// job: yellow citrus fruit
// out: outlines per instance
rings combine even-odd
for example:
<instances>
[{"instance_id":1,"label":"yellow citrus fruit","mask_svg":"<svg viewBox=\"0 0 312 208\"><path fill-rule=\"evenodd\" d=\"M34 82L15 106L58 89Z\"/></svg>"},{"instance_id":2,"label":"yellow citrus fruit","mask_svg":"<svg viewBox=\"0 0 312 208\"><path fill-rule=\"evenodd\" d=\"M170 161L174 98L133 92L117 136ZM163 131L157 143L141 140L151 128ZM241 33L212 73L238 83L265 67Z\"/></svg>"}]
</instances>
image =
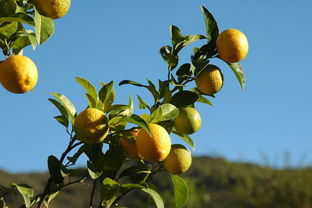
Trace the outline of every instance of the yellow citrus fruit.
<instances>
[{"instance_id":1,"label":"yellow citrus fruit","mask_svg":"<svg viewBox=\"0 0 312 208\"><path fill-rule=\"evenodd\" d=\"M195 80L197 88L201 93L212 96L213 95L219 91L222 88L223 84L223 76L221 71L217 66L213 65L208 65L207 67L200 72Z\"/></svg>"},{"instance_id":2,"label":"yellow citrus fruit","mask_svg":"<svg viewBox=\"0 0 312 208\"><path fill-rule=\"evenodd\" d=\"M47 17L54 19L57 19L62 17L68 12L71 5L71 0L35 0L34 3L35 7L40 14Z\"/></svg>"},{"instance_id":3,"label":"yellow citrus fruit","mask_svg":"<svg viewBox=\"0 0 312 208\"><path fill-rule=\"evenodd\" d=\"M35 64L32 60L25 56L21 55L13 55L4 60L0 65L0 81L4 88L11 92L16 93L25 93L33 89L37 83L38 79L38 72L37 68Z\"/></svg>"},{"instance_id":4,"label":"yellow citrus fruit","mask_svg":"<svg viewBox=\"0 0 312 208\"><path fill-rule=\"evenodd\" d=\"M129 159L133 159L136 160L141 158L137 150L135 137L136 137L138 133L138 129L135 129L130 132L132 138L120 138L119 143L121 146L125 154Z\"/></svg>"},{"instance_id":5,"label":"yellow citrus fruit","mask_svg":"<svg viewBox=\"0 0 312 208\"><path fill-rule=\"evenodd\" d=\"M201 117L199 112L192 107L184 107L186 108L181 108L180 107L178 116L174 119L174 126L179 133L184 134L191 134L199 130L201 126Z\"/></svg>"},{"instance_id":6,"label":"yellow citrus fruit","mask_svg":"<svg viewBox=\"0 0 312 208\"><path fill-rule=\"evenodd\" d=\"M149 124L150 132L151 130L151 135L143 129L140 129L136 137L136 145L138 152L142 157L145 160L152 162L158 162L163 160L166 158L170 151L171 145L171 139L165 128L157 124Z\"/></svg>"},{"instance_id":7,"label":"yellow citrus fruit","mask_svg":"<svg viewBox=\"0 0 312 208\"><path fill-rule=\"evenodd\" d=\"M227 62L232 63L239 62L243 60L247 55L249 50L248 41L245 35L240 31L236 29L228 29L219 34L219 35L216 41L216 45L218 53L221 59Z\"/></svg>"},{"instance_id":8,"label":"yellow citrus fruit","mask_svg":"<svg viewBox=\"0 0 312 208\"><path fill-rule=\"evenodd\" d=\"M109 131L108 119L107 119L106 115L102 111L95 108L87 108L87 109L81 112L76 118L74 125L74 129L79 140L88 144L92 144L102 142L106 137Z\"/></svg>"},{"instance_id":9,"label":"yellow citrus fruit","mask_svg":"<svg viewBox=\"0 0 312 208\"><path fill-rule=\"evenodd\" d=\"M192 163L192 159L191 152L184 146L180 144L174 144L171 146L171 150L168 156L163 162L165 169L170 173L174 174L178 174L186 172L190 167Z\"/></svg>"}]
</instances>

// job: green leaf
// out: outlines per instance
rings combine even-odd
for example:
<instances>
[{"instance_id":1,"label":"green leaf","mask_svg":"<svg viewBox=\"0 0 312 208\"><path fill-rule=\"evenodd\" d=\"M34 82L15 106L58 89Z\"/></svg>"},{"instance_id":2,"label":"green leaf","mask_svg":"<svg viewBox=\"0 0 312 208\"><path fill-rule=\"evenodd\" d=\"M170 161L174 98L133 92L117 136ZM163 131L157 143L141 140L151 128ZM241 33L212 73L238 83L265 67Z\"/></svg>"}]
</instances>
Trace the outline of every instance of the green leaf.
<instances>
[{"instance_id":1,"label":"green leaf","mask_svg":"<svg viewBox=\"0 0 312 208\"><path fill-rule=\"evenodd\" d=\"M87 147L86 145L82 145L73 156L69 157L66 158L73 164L75 164L79 157L84 153L87 148Z\"/></svg>"},{"instance_id":2,"label":"green leaf","mask_svg":"<svg viewBox=\"0 0 312 208\"><path fill-rule=\"evenodd\" d=\"M22 196L24 200L25 204L28 207L29 206L31 202L30 197L33 197L34 193L34 190L29 185L23 184L11 184L16 187L18 191Z\"/></svg>"},{"instance_id":3,"label":"green leaf","mask_svg":"<svg viewBox=\"0 0 312 208\"><path fill-rule=\"evenodd\" d=\"M105 201L107 201L111 199L119 193L120 186L121 185L112 179L110 178L105 178L102 183L100 187L100 195L102 202Z\"/></svg>"},{"instance_id":4,"label":"green leaf","mask_svg":"<svg viewBox=\"0 0 312 208\"><path fill-rule=\"evenodd\" d=\"M147 108L150 109L150 107L143 99L143 98L138 95L137 94L137 98L139 102L139 109L143 109Z\"/></svg>"},{"instance_id":5,"label":"green leaf","mask_svg":"<svg viewBox=\"0 0 312 208\"><path fill-rule=\"evenodd\" d=\"M166 100L166 101L171 98L171 94L170 87L169 88L170 81L168 80L163 81L159 80L159 93L160 99L162 98L166 98L163 100ZM165 101L163 102L166 103Z\"/></svg>"},{"instance_id":6,"label":"green leaf","mask_svg":"<svg viewBox=\"0 0 312 208\"><path fill-rule=\"evenodd\" d=\"M163 121L165 121L173 119L178 116L179 112L179 111L174 105L167 103L161 105L152 113L151 118L151 123L157 123Z\"/></svg>"},{"instance_id":7,"label":"green leaf","mask_svg":"<svg viewBox=\"0 0 312 208\"><path fill-rule=\"evenodd\" d=\"M193 88L189 90L197 94L198 96L197 100L195 101L198 102L199 102L210 105L211 106L213 106L213 103L201 94L197 89L198 88Z\"/></svg>"},{"instance_id":8,"label":"green leaf","mask_svg":"<svg viewBox=\"0 0 312 208\"><path fill-rule=\"evenodd\" d=\"M65 117L61 115L53 117L60 123L67 128L69 126L69 122L68 118Z\"/></svg>"},{"instance_id":9,"label":"green leaf","mask_svg":"<svg viewBox=\"0 0 312 208\"><path fill-rule=\"evenodd\" d=\"M150 130L148 125L144 119L143 119L139 116L135 114L134 114L129 117L127 117L123 118L123 121L131 123L137 125L143 129L150 134Z\"/></svg>"},{"instance_id":10,"label":"green leaf","mask_svg":"<svg viewBox=\"0 0 312 208\"><path fill-rule=\"evenodd\" d=\"M217 23L213 16L208 10L208 9L203 6L202 5L201 9L204 16L205 24L206 28L206 32L208 41L215 42L219 34L219 31Z\"/></svg>"},{"instance_id":11,"label":"green leaf","mask_svg":"<svg viewBox=\"0 0 312 208\"><path fill-rule=\"evenodd\" d=\"M0 34L4 36L5 37L9 37L15 33L16 33L16 32L18 28L18 23L16 22L11 22L13 23L5 24L1 25L0 30Z\"/></svg>"},{"instance_id":12,"label":"green leaf","mask_svg":"<svg viewBox=\"0 0 312 208\"><path fill-rule=\"evenodd\" d=\"M179 28L177 26L171 25L170 26L170 32L172 43L173 46L175 47L178 43L182 42L185 38L181 33Z\"/></svg>"},{"instance_id":13,"label":"green leaf","mask_svg":"<svg viewBox=\"0 0 312 208\"><path fill-rule=\"evenodd\" d=\"M30 25L33 26L35 25L34 20L33 18L25 13L16 13L9 16L1 17L0 18L0 23L3 22L16 22L25 23Z\"/></svg>"},{"instance_id":14,"label":"green leaf","mask_svg":"<svg viewBox=\"0 0 312 208\"><path fill-rule=\"evenodd\" d=\"M66 127L68 127L69 123L68 117L68 113L65 107L58 101L54 99L50 98L48 100L58 109L61 114L62 115L54 117L57 121L61 122L60 123Z\"/></svg>"},{"instance_id":15,"label":"green leaf","mask_svg":"<svg viewBox=\"0 0 312 208\"><path fill-rule=\"evenodd\" d=\"M92 84L92 83L87 80L80 77L75 77L75 79L86 91L89 95L91 95L96 101L98 98L98 97L96 89Z\"/></svg>"},{"instance_id":16,"label":"green leaf","mask_svg":"<svg viewBox=\"0 0 312 208\"><path fill-rule=\"evenodd\" d=\"M37 40L37 43L40 44L44 43L54 32L55 29L54 22L52 19L46 17L39 14L35 8L34 22L35 24L35 32Z\"/></svg>"},{"instance_id":17,"label":"green leaf","mask_svg":"<svg viewBox=\"0 0 312 208\"><path fill-rule=\"evenodd\" d=\"M197 101L199 96L195 93L191 91L181 91L179 92L178 92L174 95L173 96L171 100L171 103L179 108L180 107L185 107L191 105L192 105Z\"/></svg>"},{"instance_id":18,"label":"green leaf","mask_svg":"<svg viewBox=\"0 0 312 208\"><path fill-rule=\"evenodd\" d=\"M17 7L16 2L15 0L0 0L0 17L4 17L9 16L15 13L16 7ZM1 20L0 23L2 22Z\"/></svg>"},{"instance_id":19,"label":"green leaf","mask_svg":"<svg viewBox=\"0 0 312 208\"><path fill-rule=\"evenodd\" d=\"M234 73L238 80L240 84L242 91L245 87L245 77L243 68L240 63L227 63L230 67Z\"/></svg>"},{"instance_id":20,"label":"green leaf","mask_svg":"<svg viewBox=\"0 0 312 208\"><path fill-rule=\"evenodd\" d=\"M35 34L36 33L30 32L28 33L27 34L27 35L32 46L33 50L35 50L38 44L37 41Z\"/></svg>"},{"instance_id":21,"label":"green leaf","mask_svg":"<svg viewBox=\"0 0 312 208\"><path fill-rule=\"evenodd\" d=\"M22 49L31 44L33 44L33 49L37 44L37 40L36 42L35 34L33 33L27 33L26 31L26 34L22 36L17 37L15 41L13 42L11 46L15 52L15 53L19 53Z\"/></svg>"},{"instance_id":22,"label":"green leaf","mask_svg":"<svg viewBox=\"0 0 312 208\"><path fill-rule=\"evenodd\" d=\"M134 106L132 97L129 96L128 106L129 108L129 116L131 116L134 112Z\"/></svg>"},{"instance_id":23,"label":"green leaf","mask_svg":"<svg viewBox=\"0 0 312 208\"><path fill-rule=\"evenodd\" d=\"M188 201L189 193L189 189L186 182L180 177L176 175L172 175L171 173L171 179L174 186L174 196L175 200L176 208L183 208L187 201Z\"/></svg>"},{"instance_id":24,"label":"green leaf","mask_svg":"<svg viewBox=\"0 0 312 208\"><path fill-rule=\"evenodd\" d=\"M160 53L162 57L168 65L170 70L171 69L172 69L178 64L179 58L177 55L172 54L172 48L169 46L165 46L160 49Z\"/></svg>"},{"instance_id":25,"label":"green leaf","mask_svg":"<svg viewBox=\"0 0 312 208\"><path fill-rule=\"evenodd\" d=\"M181 65L178 70L177 69L176 75L183 77L184 76L191 76L192 74L191 67L192 66L188 63Z\"/></svg>"},{"instance_id":26,"label":"green leaf","mask_svg":"<svg viewBox=\"0 0 312 208\"><path fill-rule=\"evenodd\" d=\"M101 176L102 172L103 172L103 167L102 169L103 164L99 163L94 163L90 161L87 161L88 172L91 178L94 180Z\"/></svg>"},{"instance_id":27,"label":"green leaf","mask_svg":"<svg viewBox=\"0 0 312 208\"><path fill-rule=\"evenodd\" d=\"M5 198L0 198L0 208L8 208L8 207L5 202L4 199Z\"/></svg>"},{"instance_id":28,"label":"green leaf","mask_svg":"<svg viewBox=\"0 0 312 208\"><path fill-rule=\"evenodd\" d=\"M154 190L150 188L142 188L139 190L141 190L149 195L153 200L156 205L157 208L164 208L164 203L162 197Z\"/></svg>"},{"instance_id":29,"label":"green leaf","mask_svg":"<svg viewBox=\"0 0 312 208\"><path fill-rule=\"evenodd\" d=\"M59 191L55 191L57 192L51 193L49 194L46 199L46 203L49 204L59 193Z\"/></svg>"},{"instance_id":30,"label":"green leaf","mask_svg":"<svg viewBox=\"0 0 312 208\"><path fill-rule=\"evenodd\" d=\"M157 208L164 208L164 203L162 197L154 190L150 188L147 188L139 184L122 184L121 187L127 190L135 189L139 189L146 193L152 198L155 203Z\"/></svg>"},{"instance_id":31,"label":"green leaf","mask_svg":"<svg viewBox=\"0 0 312 208\"><path fill-rule=\"evenodd\" d=\"M49 93L53 96L64 106L71 120L72 124L74 124L76 111L74 104L65 96L63 94L52 92L53 93Z\"/></svg>"},{"instance_id":32,"label":"green leaf","mask_svg":"<svg viewBox=\"0 0 312 208\"><path fill-rule=\"evenodd\" d=\"M183 135L179 133L176 131L171 131L182 139L191 147L192 147L193 150L195 150L195 146L193 141L189 135Z\"/></svg>"},{"instance_id":33,"label":"green leaf","mask_svg":"<svg viewBox=\"0 0 312 208\"><path fill-rule=\"evenodd\" d=\"M147 87L147 86L131 80L124 80L120 82L119 85L119 86L127 84L130 84L136 86L143 87Z\"/></svg>"},{"instance_id":34,"label":"green leaf","mask_svg":"<svg viewBox=\"0 0 312 208\"><path fill-rule=\"evenodd\" d=\"M61 165L59 161L55 156L51 155L48 158L48 167L50 175L52 180L58 184L59 183L63 182L63 178L61 174Z\"/></svg>"},{"instance_id":35,"label":"green leaf","mask_svg":"<svg viewBox=\"0 0 312 208\"><path fill-rule=\"evenodd\" d=\"M113 81L112 81L107 84L105 84L101 82L102 86L102 87L99 92L99 99L103 104L103 111L106 112L110 109L111 106L115 99L115 91L113 87L114 83Z\"/></svg>"},{"instance_id":36,"label":"green leaf","mask_svg":"<svg viewBox=\"0 0 312 208\"><path fill-rule=\"evenodd\" d=\"M148 84L149 84L146 88L150 91L154 98L155 103L159 101L159 97L160 97L159 93L156 89L156 87L153 83L153 82L147 79Z\"/></svg>"},{"instance_id":37,"label":"green leaf","mask_svg":"<svg viewBox=\"0 0 312 208\"><path fill-rule=\"evenodd\" d=\"M198 40L202 39L206 39L206 37L202 35L196 34L198 35L190 35L186 36L184 40L179 43L175 46L175 53L178 53L181 49L190 44Z\"/></svg>"}]
</instances>

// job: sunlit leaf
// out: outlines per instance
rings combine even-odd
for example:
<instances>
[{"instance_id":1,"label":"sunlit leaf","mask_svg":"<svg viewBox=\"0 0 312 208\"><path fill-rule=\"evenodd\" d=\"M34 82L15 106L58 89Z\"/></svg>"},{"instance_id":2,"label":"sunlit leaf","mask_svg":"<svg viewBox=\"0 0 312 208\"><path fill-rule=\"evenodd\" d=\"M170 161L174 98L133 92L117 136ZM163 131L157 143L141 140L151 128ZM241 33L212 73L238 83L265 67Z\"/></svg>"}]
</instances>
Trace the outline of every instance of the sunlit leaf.
<instances>
[{"instance_id":1,"label":"sunlit leaf","mask_svg":"<svg viewBox=\"0 0 312 208\"><path fill-rule=\"evenodd\" d=\"M195 146L193 141L189 135L185 135L178 133L180 132L174 131L173 132L173 133L180 137L182 139L189 145L190 145L190 148L191 146L193 150L195 150Z\"/></svg>"},{"instance_id":2,"label":"sunlit leaf","mask_svg":"<svg viewBox=\"0 0 312 208\"><path fill-rule=\"evenodd\" d=\"M187 201L188 201L189 193L189 189L186 182L182 178L177 175L172 175L171 173L171 178L174 188L174 196L175 200L176 208L183 208Z\"/></svg>"},{"instance_id":3,"label":"sunlit leaf","mask_svg":"<svg viewBox=\"0 0 312 208\"><path fill-rule=\"evenodd\" d=\"M49 94L53 95L63 106L64 106L69 115L69 116L71 119L72 124L74 124L76 111L74 104L65 96L62 94L53 92Z\"/></svg>"},{"instance_id":4,"label":"sunlit leaf","mask_svg":"<svg viewBox=\"0 0 312 208\"><path fill-rule=\"evenodd\" d=\"M12 35L17 31L18 27L18 23L16 22L11 22L13 23L6 24L0 27L0 34L6 37L10 37Z\"/></svg>"},{"instance_id":5,"label":"sunlit leaf","mask_svg":"<svg viewBox=\"0 0 312 208\"><path fill-rule=\"evenodd\" d=\"M245 77L244 73L243 68L240 63L227 63L230 67L234 73L238 80L240 84L242 91L245 87Z\"/></svg>"},{"instance_id":6,"label":"sunlit leaf","mask_svg":"<svg viewBox=\"0 0 312 208\"><path fill-rule=\"evenodd\" d=\"M35 23L35 32L37 40L37 43L40 44L44 43L54 32L54 21L51 19L44 16L40 15L38 11L35 9L34 21Z\"/></svg>"},{"instance_id":7,"label":"sunlit leaf","mask_svg":"<svg viewBox=\"0 0 312 208\"><path fill-rule=\"evenodd\" d=\"M137 125L149 133L150 133L150 130L148 125L144 119L143 119L139 116L135 114L134 114L132 115L130 116L132 117L127 117L123 118L123 121L135 124L136 125Z\"/></svg>"},{"instance_id":8,"label":"sunlit leaf","mask_svg":"<svg viewBox=\"0 0 312 208\"><path fill-rule=\"evenodd\" d=\"M178 116L179 112L179 111L174 105L167 103L161 105L152 113L151 118L151 123L157 123L163 121L165 121L173 119Z\"/></svg>"}]
</instances>

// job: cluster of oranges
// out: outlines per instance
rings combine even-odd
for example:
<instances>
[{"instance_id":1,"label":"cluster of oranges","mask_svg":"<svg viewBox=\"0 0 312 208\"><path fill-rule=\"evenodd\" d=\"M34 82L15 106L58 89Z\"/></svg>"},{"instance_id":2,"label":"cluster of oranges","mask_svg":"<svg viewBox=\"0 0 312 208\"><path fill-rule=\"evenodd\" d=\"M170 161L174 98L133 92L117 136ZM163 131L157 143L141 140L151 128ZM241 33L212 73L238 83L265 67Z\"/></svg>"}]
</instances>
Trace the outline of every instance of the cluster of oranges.
<instances>
[{"instance_id":1,"label":"cluster of oranges","mask_svg":"<svg viewBox=\"0 0 312 208\"><path fill-rule=\"evenodd\" d=\"M38 79L38 72L36 64L29 58L25 56L21 55L12 55L5 59L4 61L0 62L0 82L4 88L13 93L18 93L20 94L25 93L31 90L36 86ZM37 11L42 15L48 17L52 19L57 19L63 17L69 10L71 4L71 0L35 0L34 5Z\"/></svg>"},{"instance_id":2,"label":"cluster of oranges","mask_svg":"<svg viewBox=\"0 0 312 208\"><path fill-rule=\"evenodd\" d=\"M119 144L124 151L126 157L130 159L137 160L141 159L152 162L162 162L165 169L172 174L179 174L185 172L190 168L192 161L191 152L184 146L180 144L171 144L171 140L170 136L165 128L158 124L150 123L149 125L150 133L141 128L134 128L126 135L119 137ZM74 125L74 129L78 139L86 143L91 144L102 142L109 133L109 128L108 119L103 111L94 108L87 108L78 115ZM231 63L239 62L245 58L248 52L248 41L244 34L238 30L234 29L228 29L221 33L217 38L216 45L219 57L226 62ZM202 94L213 95L221 89L223 84L223 76L220 69L214 65L209 65L201 71L195 80L197 88ZM199 112L192 107L179 108L179 115L172 121L177 132L184 135L192 134L200 129L201 125L201 118Z\"/></svg>"}]
</instances>

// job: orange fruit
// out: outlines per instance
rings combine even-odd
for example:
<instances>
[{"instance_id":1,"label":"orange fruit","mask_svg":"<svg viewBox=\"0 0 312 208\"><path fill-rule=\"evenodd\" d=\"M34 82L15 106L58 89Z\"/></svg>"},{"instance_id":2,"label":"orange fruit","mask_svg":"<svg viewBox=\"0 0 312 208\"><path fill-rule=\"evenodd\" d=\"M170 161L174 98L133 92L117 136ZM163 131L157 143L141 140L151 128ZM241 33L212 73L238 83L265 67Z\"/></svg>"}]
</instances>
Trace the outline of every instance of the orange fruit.
<instances>
[{"instance_id":1,"label":"orange fruit","mask_svg":"<svg viewBox=\"0 0 312 208\"><path fill-rule=\"evenodd\" d=\"M190 167L192 163L192 159L191 152L184 146L180 144L173 144L171 147L171 149L169 154L167 157L163 162L165 168L169 173L176 174L180 174L186 172Z\"/></svg>"},{"instance_id":2,"label":"orange fruit","mask_svg":"<svg viewBox=\"0 0 312 208\"><path fill-rule=\"evenodd\" d=\"M87 109L81 112L76 118L74 125L74 129L76 133L77 139L88 144L93 144L101 142L105 139L108 134L109 130L108 120L104 112L95 108L87 108Z\"/></svg>"},{"instance_id":3,"label":"orange fruit","mask_svg":"<svg viewBox=\"0 0 312 208\"><path fill-rule=\"evenodd\" d=\"M213 65L209 65L201 71L198 75L195 80L197 88L201 93L212 96L216 93L222 88L223 84L223 76L221 71L217 66Z\"/></svg>"},{"instance_id":4,"label":"orange fruit","mask_svg":"<svg viewBox=\"0 0 312 208\"><path fill-rule=\"evenodd\" d=\"M136 137L138 133L138 129L135 129L130 132L132 138L127 138L121 137L119 141L119 143L121 146L125 154L129 159L133 159L136 160L141 158L141 156L139 155L137 150L135 137Z\"/></svg>"},{"instance_id":5,"label":"orange fruit","mask_svg":"<svg viewBox=\"0 0 312 208\"><path fill-rule=\"evenodd\" d=\"M223 60L230 63L240 62L241 61L247 56L249 48L248 41L245 35L240 31L236 29L228 29L219 34L217 38L216 43L217 50L220 57Z\"/></svg>"},{"instance_id":6,"label":"orange fruit","mask_svg":"<svg viewBox=\"0 0 312 208\"><path fill-rule=\"evenodd\" d=\"M65 15L66 15L70 8L71 4L71 0L35 0L34 3L36 10L42 15L48 17L52 19L57 19L62 17Z\"/></svg>"},{"instance_id":7,"label":"orange fruit","mask_svg":"<svg viewBox=\"0 0 312 208\"><path fill-rule=\"evenodd\" d=\"M136 145L139 155L141 155L143 159L152 162L159 162L165 159L169 153L170 152L171 144L171 139L167 131L161 126L157 124L149 124L150 132L151 130L151 135L143 129L140 129L136 137Z\"/></svg>"},{"instance_id":8,"label":"orange fruit","mask_svg":"<svg viewBox=\"0 0 312 208\"><path fill-rule=\"evenodd\" d=\"M0 65L0 81L4 88L11 92L16 93L25 93L33 89L37 83L38 79L38 71L36 66L34 62L29 58L25 56L21 55L13 55L4 60Z\"/></svg>"}]
</instances>

